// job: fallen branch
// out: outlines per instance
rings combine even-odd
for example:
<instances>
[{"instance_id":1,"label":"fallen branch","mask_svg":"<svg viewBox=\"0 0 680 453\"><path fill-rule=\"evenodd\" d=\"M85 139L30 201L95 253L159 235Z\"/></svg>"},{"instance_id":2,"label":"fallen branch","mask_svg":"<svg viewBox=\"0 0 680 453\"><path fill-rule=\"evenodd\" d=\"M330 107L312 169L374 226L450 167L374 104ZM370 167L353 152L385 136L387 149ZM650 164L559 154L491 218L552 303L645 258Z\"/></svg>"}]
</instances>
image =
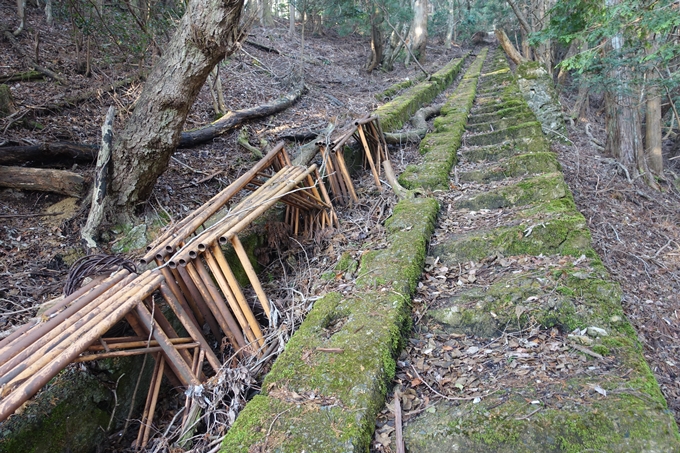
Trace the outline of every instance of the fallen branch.
<instances>
[{"instance_id":1,"label":"fallen branch","mask_svg":"<svg viewBox=\"0 0 680 453\"><path fill-rule=\"evenodd\" d=\"M10 146L0 147L0 165L23 165L28 164L32 166L41 166L56 163L63 163L70 166L74 163L91 163L96 159L97 145L87 145L68 142L57 142L55 143L40 143L36 145L26 146Z\"/></svg>"},{"instance_id":2,"label":"fallen branch","mask_svg":"<svg viewBox=\"0 0 680 453\"><path fill-rule=\"evenodd\" d=\"M51 70L40 65L30 56L26 53L16 41L15 37L10 31L5 29L4 31L4 35L11 45L28 63L34 69L39 72L63 84L64 86L68 84L66 80Z\"/></svg>"},{"instance_id":3,"label":"fallen branch","mask_svg":"<svg viewBox=\"0 0 680 453\"><path fill-rule=\"evenodd\" d=\"M281 55L280 51L274 48L263 45L249 40L245 40L244 43L249 45L260 50L271 53L275 53L279 55Z\"/></svg>"},{"instance_id":4,"label":"fallen branch","mask_svg":"<svg viewBox=\"0 0 680 453\"><path fill-rule=\"evenodd\" d=\"M54 111L59 110L76 105L99 96L102 94L111 92L128 85L140 79L141 75L137 74L137 75L108 84L103 84L93 89L82 91L73 95L38 106L32 107L33 109L42 110L49 110Z\"/></svg>"},{"instance_id":5,"label":"fallen branch","mask_svg":"<svg viewBox=\"0 0 680 453\"><path fill-rule=\"evenodd\" d=\"M250 144L248 140L248 131L244 126L239 133L237 139L237 143L252 154L255 158L260 159L263 157L262 151L258 148Z\"/></svg>"},{"instance_id":6,"label":"fallen branch","mask_svg":"<svg viewBox=\"0 0 680 453\"><path fill-rule=\"evenodd\" d=\"M319 133L314 140L300 147L293 161L293 165L308 165L318 152L319 151L319 147L317 143L322 142L328 143L330 140L330 135L335 127L333 123L329 123L327 127Z\"/></svg>"},{"instance_id":7,"label":"fallen branch","mask_svg":"<svg viewBox=\"0 0 680 453\"><path fill-rule=\"evenodd\" d=\"M43 169L20 167L0 166L0 187L6 187L24 190L29 190L53 192L75 197L81 197L84 186L84 178L80 175L76 173L63 170Z\"/></svg>"},{"instance_id":8,"label":"fallen branch","mask_svg":"<svg viewBox=\"0 0 680 453\"><path fill-rule=\"evenodd\" d=\"M506 34L502 29L499 28L495 30L495 35L501 46L507 55L514 63L518 65L529 61L519 53L510 40Z\"/></svg>"},{"instance_id":9,"label":"fallen branch","mask_svg":"<svg viewBox=\"0 0 680 453\"><path fill-rule=\"evenodd\" d=\"M396 133L384 133L385 141L390 144L399 144L407 142L418 142L426 135L429 129L427 124L427 120L432 117L439 114L443 105L441 104L419 109L411 119L411 123L414 129L408 131Z\"/></svg>"},{"instance_id":10,"label":"fallen branch","mask_svg":"<svg viewBox=\"0 0 680 453\"><path fill-rule=\"evenodd\" d=\"M92 186L92 202L87 220L85 225L81 231L81 239L86 251L97 249L97 245L93 237L102 220L104 211L104 200L107 188L109 162L111 157L113 136L113 122L115 115L115 108L110 106L105 119L102 129L102 144L98 154L94 182Z\"/></svg>"},{"instance_id":11,"label":"fallen branch","mask_svg":"<svg viewBox=\"0 0 680 453\"><path fill-rule=\"evenodd\" d=\"M178 148L186 148L198 145L209 141L233 129L248 120L269 116L282 111L293 105L302 95L305 91L304 85L302 84L290 92L272 102L251 108L230 112L226 114L219 119L208 125L198 129L182 133Z\"/></svg>"},{"instance_id":12,"label":"fallen branch","mask_svg":"<svg viewBox=\"0 0 680 453\"><path fill-rule=\"evenodd\" d=\"M414 198L414 193L401 186L397 180L396 176L389 160L386 160L382 162L385 173L385 176L389 185L390 185L395 193L399 199Z\"/></svg>"},{"instance_id":13,"label":"fallen branch","mask_svg":"<svg viewBox=\"0 0 680 453\"><path fill-rule=\"evenodd\" d=\"M44 79L45 75L39 71L32 70L11 74L0 75L0 83L5 83L21 81L29 81L33 80Z\"/></svg>"}]
</instances>

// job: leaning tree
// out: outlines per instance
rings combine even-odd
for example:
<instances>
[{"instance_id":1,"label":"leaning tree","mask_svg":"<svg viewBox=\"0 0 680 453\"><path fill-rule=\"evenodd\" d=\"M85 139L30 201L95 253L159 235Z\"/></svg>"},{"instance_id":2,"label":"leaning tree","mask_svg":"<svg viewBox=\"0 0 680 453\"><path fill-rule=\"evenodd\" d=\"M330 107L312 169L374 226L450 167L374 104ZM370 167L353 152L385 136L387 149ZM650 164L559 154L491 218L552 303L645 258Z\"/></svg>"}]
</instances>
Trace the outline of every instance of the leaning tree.
<instances>
[{"instance_id":1,"label":"leaning tree","mask_svg":"<svg viewBox=\"0 0 680 453\"><path fill-rule=\"evenodd\" d=\"M114 221L129 221L134 213L135 207L149 197L158 177L167 169L169 161L179 142L182 129L189 111L206 79L215 65L238 48L241 31L239 26L244 0L189 0L186 11L162 56L153 68L135 105L134 110L114 142L112 162L112 177L108 192L108 209Z\"/></svg>"}]
</instances>

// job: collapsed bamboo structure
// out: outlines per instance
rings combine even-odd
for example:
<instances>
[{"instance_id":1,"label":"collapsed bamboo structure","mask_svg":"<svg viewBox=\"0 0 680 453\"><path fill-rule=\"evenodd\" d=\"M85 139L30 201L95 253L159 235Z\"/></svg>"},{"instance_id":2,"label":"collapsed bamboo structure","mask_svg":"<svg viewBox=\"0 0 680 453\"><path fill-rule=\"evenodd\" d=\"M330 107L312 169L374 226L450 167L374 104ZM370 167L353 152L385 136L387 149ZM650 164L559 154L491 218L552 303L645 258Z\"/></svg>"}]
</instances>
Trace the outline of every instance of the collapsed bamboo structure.
<instances>
[{"instance_id":1,"label":"collapsed bamboo structure","mask_svg":"<svg viewBox=\"0 0 680 453\"><path fill-rule=\"evenodd\" d=\"M175 386L189 390L203 382L204 361L216 374L222 365L202 333L205 326L220 344L224 338L238 354L261 354L264 344L262 329L232 270L223 253L221 245L231 244L253 287L265 316L271 320L272 308L238 235L268 209L280 202L286 206L285 220L295 234L310 234L319 229L338 225L338 220L315 164L307 168L292 165L283 145L279 144L251 169L206 203L181 221L168 228L149 247L140 261L152 268L138 275L129 268L118 270L106 278L98 277L47 309L39 319L24 325L0 342L0 421L5 420L70 363L144 354L154 354L155 364L136 445L141 448L148 442L161 380L164 375ZM170 308L188 335L181 338L163 312L163 306ZM106 333L123 321L130 335L113 337ZM230 209L225 208L234 197L243 192L243 198ZM209 218L214 224L206 228Z\"/></svg>"},{"instance_id":2,"label":"collapsed bamboo structure","mask_svg":"<svg viewBox=\"0 0 680 453\"><path fill-rule=\"evenodd\" d=\"M99 276L48 308L40 318L22 326L0 342L0 422L5 420L69 364L118 357L153 354L155 363L136 442L137 448L143 448L149 439L161 382L164 376L177 388L186 389L189 396L204 379L204 363L216 374L223 365L212 349L203 332L210 332L219 345L228 344L239 355L258 355L264 352L265 338L254 308L259 308L271 324L275 314L239 237L244 230L265 212L278 204L285 206L283 219L293 234L311 235L317 230L340 225L331 200L346 204L359 201L344 159L344 146L352 136L361 146L365 166L371 170L376 186L380 187L380 163L388 161L387 147L377 117L370 116L358 120L336 137L328 147L320 145L322 160L321 170L314 164L308 167L294 166L281 143L225 189L180 221L171 225L148 246L139 263L150 268L139 275L133 266L120 267L108 276ZM257 303L249 302L222 250L227 244L232 247L255 293ZM169 308L182 326L187 335L180 336L165 315L163 308ZM184 421L188 423L196 406L188 395ZM112 328L124 322L126 333L122 336L106 336ZM322 176L328 179L330 195L322 181ZM88 267L93 268L102 263L101 259Z\"/></svg>"},{"instance_id":3,"label":"collapsed bamboo structure","mask_svg":"<svg viewBox=\"0 0 680 453\"><path fill-rule=\"evenodd\" d=\"M381 162L388 161L389 157L383 132L377 116L367 116L353 122L350 126L338 132L328 145L322 142L317 142L323 161L324 175L328 180L334 202L345 204L357 202L358 198L348 170L344 155L344 147L351 138L361 145L364 168L370 168L377 188L381 188L380 174L381 170Z\"/></svg>"}]
</instances>

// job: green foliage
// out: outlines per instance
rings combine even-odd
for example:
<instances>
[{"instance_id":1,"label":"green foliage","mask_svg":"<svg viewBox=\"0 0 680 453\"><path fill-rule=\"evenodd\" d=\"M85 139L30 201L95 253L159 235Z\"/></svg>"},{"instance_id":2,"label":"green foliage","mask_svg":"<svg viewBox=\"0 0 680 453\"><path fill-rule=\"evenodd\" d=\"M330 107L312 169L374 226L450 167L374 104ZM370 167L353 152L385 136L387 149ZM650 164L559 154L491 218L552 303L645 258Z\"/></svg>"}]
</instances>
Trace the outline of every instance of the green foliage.
<instances>
[{"instance_id":1,"label":"green foliage","mask_svg":"<svg viewBox=\"0 0 680 453\"><path fill-rule=\"evenodd\" d=\"M680 56L680 47L677 42L677 30L680 25L680 13L677 2L670 0L623 0L609 5L598 0L570 0L557 3L551 11L551 19L549 27L532 37L533 44L552 39L569 46L575 39L587 45L587 49L562 62L562 66L582 74L586 72L594 85L609 88L622 86L611 71L624 66L633 76L630 86L648 86L650 82L646 75L650 70L658 71L660 79L653 81L670 89L680 84L680 77L677 72L668 70L670 64Z\"/></svg>"},{"instance_id":2,"label":"green foliage","mask_svg":"<svg viewBox=\"0 0 680 453\"><path fill-rule=\"evenodd\" d=\"M55 6L55 15L58 20L71 23L73 30L74 38L83 49L83 37L94 37L94 42L103 52L106 57L106 48L115 47L123 54L137 59L142 58L154 45L158 45L158 41L164 41L170 38L170 32L184 12L184 2L168 2L149 0L136 2L124 1L103 2L100 10L97 6L98 2L93 2L89 0L67 0L63 2L57 2Z\"/></svg>"}]
</instances>

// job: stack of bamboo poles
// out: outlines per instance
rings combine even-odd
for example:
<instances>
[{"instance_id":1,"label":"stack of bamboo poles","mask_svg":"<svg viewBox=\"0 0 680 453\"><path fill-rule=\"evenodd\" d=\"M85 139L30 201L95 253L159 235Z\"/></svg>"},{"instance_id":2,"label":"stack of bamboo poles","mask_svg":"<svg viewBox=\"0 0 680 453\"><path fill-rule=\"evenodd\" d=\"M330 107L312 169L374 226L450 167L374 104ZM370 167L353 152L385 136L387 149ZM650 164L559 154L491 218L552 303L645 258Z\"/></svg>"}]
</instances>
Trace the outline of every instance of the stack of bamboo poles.
<instances>
[{"instance_id":1,"label":"stack of bamboo poles","mask_svg":"<svg viewBox=\"0 0 680 453\"><path fill-rule=\"evenodd\" d=\"M121 270L102 281L96 280L63 299L47 310L37 322L26 324L0 342L0 421L4 420L71 362L102 358L158 352L169 366L165 373L172 382L187 387L200 384L195 370L193 358L187 349L194 348L196 356L205 356L216 371L221 365L199 330L191 323L182 307L172 301L171 305L189 334L190 338L180 338L155 303L152 295L159 290L165 299L171 298L162 274L156 270L137 275L126 270ZM104 334L123 319L127 320L137 336L130 338L105 339Z\"/></svg>"},{"instance_id":2,"label":"stack of bamboo poles","mask_svg":"<svg viewBox=\"0 0 680 453\"><path fill-rule=\"evenodd\" d=\"M204 360L217 372L222 365L203 335L202 327L207 325L219 343L225 338L239 354L262 354L264 335L221 249L221 244L231 243L245 270L265 314L271 320L271 306L237 234L269 208L281 201L287 206L286 221L295 233L311 233L316 229L339 224L315 164L308 168L293 166L281 143L236 181L186 218L171 227L148 248L142 262L150 265L154 260L157 266L139 275L123 268L107 278L97 278L49 308L39 320L25 325L0 342L0 421L4 420L70 363L143 354L154 354L155 365L136 445L142 448L148 441L162 377L166 376L173 386L191 389L201 383ZM189 336L180 337L163 313L161 300L171 308ZM120 337L105 337L108 331L124 319L135 335ZM243 190L251 192L226 213L216 216L234 196ZM202 226L212 217L219 217L210 228Z\"/></svg>"},{"instance_id":3,"label":"stack of bamboo poles","mask_svg":"<svg viewBox=\"0 0 680 453\"><path fill-rule=\"evenodd\" d=\"M330 142L329 146L322 142L318 142L323 161L323 166L330 185L333 200L343 204L357 202L358 198L349 174L344 157L344 147L350 138L354 138L361 145L364 167L371 170L377 187L382 188L380 180L381 162L389 159L386 142L377 116L369 116L355 121L350 127L343 130Z\"/></svg>"},{"instance_id":4,"label":"stack of bamboo poles","mask_svg":"<svg viewBox=\"0 0 680 453\"><path fill-rule=\"evenodd\" d=\"M296 235L301 232L310 234L317 229L338 225L338 220L315 165L308 168L292 165L283 145L279 144L249 171L203 206L169 229L149 247L142 264L155 260L177 299L188 306L199 326L207 324L215 337L220 340L223 334L235 350L244 353L259 353L264 343L262 331L245 296L221 250L222 245L231 244L254 290L265 315L271 320L270 304L238 235L257 218L279 201L286 205L285 220ZM243 189L252 192L225 213L222 208ZM211 216L212 225L207 229L203 226Z\"/></svg>"}]
</instances>

